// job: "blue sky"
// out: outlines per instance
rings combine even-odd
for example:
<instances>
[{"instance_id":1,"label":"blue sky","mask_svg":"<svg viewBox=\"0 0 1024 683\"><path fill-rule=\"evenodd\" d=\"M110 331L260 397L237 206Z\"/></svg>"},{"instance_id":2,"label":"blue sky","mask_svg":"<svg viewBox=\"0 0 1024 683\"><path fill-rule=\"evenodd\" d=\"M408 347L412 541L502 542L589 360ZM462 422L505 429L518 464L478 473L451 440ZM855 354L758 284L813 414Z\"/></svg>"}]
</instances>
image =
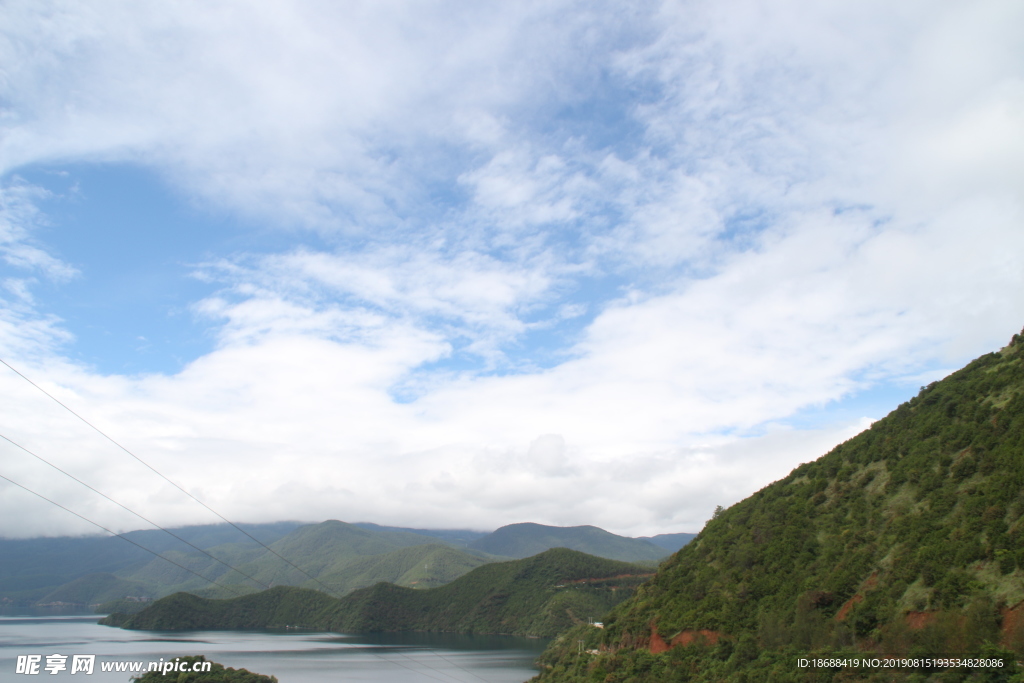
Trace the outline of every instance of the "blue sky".
<instances>
[{"instance_id":1,"label":"blue sky","mask_svg":"<svg viewBox=\"0 0 1024 683\"><path fill-rule=\"evenodd\" d=\"M191 267L231 244L230 225L190 208L184 199L173 195L146 169L122 166L76 165L68 167L28 168L17 173L26 182L46 189L49 195L37 204L46 219L34 237L50 252L79 271L70 282L48 283L32 291L42 309L59 317L74 335L74 341L65 348L69 356L104 373L176 372L188 362L212 348L212 341L188 310L190 302L211 291L209 286L190 276ZM7 265L7 275L17 277L19 268Z\"/></svg>"},{"instance_id":2,"label":"blue sky","mask_svg":"<svg viewBox=\"0 0 1024 683\"><path fill-rule=\"evenodd\" d=\"M0 14L0 354L227 515L245 521L342 519L387 524L493 528L506 523L594 524L629 535L698 530L718 504L731 504L858 432L936 378L1003 343L1024 324L1024 51L1013 28L1024 18L1018 3L759 2L545 3L245 3L227 0L155 8L107 0L87 5L14 1ZM167 524L213 522L15 378L0 374L5 409L0 431ZM115 527L133 523L13 450L3 454L4 473ZM87 529L11 489L0 489L1 534L80 532Z\"/></svg>"}]
</instances>

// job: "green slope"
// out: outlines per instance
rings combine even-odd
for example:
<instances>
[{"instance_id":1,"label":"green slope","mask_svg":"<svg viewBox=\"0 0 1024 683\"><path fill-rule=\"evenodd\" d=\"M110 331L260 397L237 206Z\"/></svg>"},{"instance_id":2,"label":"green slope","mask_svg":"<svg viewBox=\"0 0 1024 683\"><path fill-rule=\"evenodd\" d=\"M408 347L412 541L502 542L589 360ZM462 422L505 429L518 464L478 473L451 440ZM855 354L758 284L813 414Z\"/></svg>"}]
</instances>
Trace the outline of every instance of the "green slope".
<instances>
[{"instance_id":1,"label":"green slope","mask_svg":"<svg viewBox=\"0 0 1024 683\"><path fill-rule=\"evenodd\" d=\"M1017 334L1008 348L982 357L942 381L933 384L865 432L718 515L695 540L662 565L655 578L605 618L606 629L577 629L567 634L545 654L543 681L866 680L866 673L801 671L794 664L798 652L991 653L1007 647L1024 656L1024 399L1024 344ZM887 671L883 680L988 680L1008 680L1009 672L946 672ZM703 639L718 645L669 647L674 643ZM578 654L577 639L604 654Z\"/></svg>"},{"instance_id":2,"label":"green slope","mask_svg":"<svg viewBox=\"0 0 1024 683\"><path fill-rule=\"evenodd\" d=\"M469 633L493 633L549 636L601 614L627 596L650 571L631 564L591 556L563 548L556 548L522 560L484 565L447 585L427 591L420 591L383 584L347 596L337 607L324 615L326 628L337 631L370 631L415 630Z\"/></svg>"},{"instance_id":3,"label":"green slope","mask_svg":"<svg viewBox=\"0 0 1024 683\"><path fill-rule=\"evenodd\" d=\"M383 583L354 592L338 600L313 590L285 587L227 600L209 600L182 593L163 598L134 616L112 615L100 623L128 628L153 630L262 628L288 625L341 632L419 630L471 633L500 633L548 636L600 614L627 597L639 582L650 575L642 567L555 548L532 558L481 566L443 587L420 590Z\"/></svg>"},{"instance_id":4,"label":"green slope","mask_svg":"<svg viewBox=\"0 0 1024 683\"><path fill-rule=\"evenodd\" d=\"M310 525L287 523L248 526L252 533L268 539L278 537L270 544L277 556L250 540L202 546L240 535L236 529L216 527L196 527L174 530L217 558L251 576L264 585L300 585L326 589L338 595L382 581L427 588L445 583L484 563L504 559L478 551L451 548L436 537L388 529L365 529L334 520ZM0 541L0 549L10 553L0 557L0 607L27 609L46 603L74 604L84 609L98 603L117 602L128 596L155 598L184 590L206 597L229 597L260 590L261 586L236 571L186 545L147 531L127 534L138 542L147 542L180 567L135 548L135 554L121 552L123 546L134 547L118 538L34 539L30 541ZM85 568L108 567L114 572L80 572L72 557L82 555ZM282 556L317 579L313 580L284 561ZM189 569L225 587L218 587L181 567ZM54 573L32 574L47 569Z\"/></svg>"},{"instance_id":5,"label":"green slope","mask_svg":"<svg viewBox=\"0 0 1024 683\"><path fill-rule=\"evenodd\" d=\"M111 574L101 574L85 576L63 585L40 598L38 602L41 606L57 603L90 605L109 601L130 596L134 598L152 598L148 586L137 582L123 580Z\"/></svg>"},{"instance_id":6,"label":"green slope","mask_svg":"<svg viewBox=\"0 0 1024 683\"><path fill-rule=\"evenodd\" d=\"M556 527L530 523L522 523L504 526L487 536L470 543L468 547L496 555L518 558L533 556L551 548L562 547L605 558L631 562L642 561L655 561L670 555L669 551L646 540L622 537L593 526Z\"/></svg>"},{"instance_id":7,"label":"green slope","mask_svg":"<svg viewBox=\"0 0 1024 683\"><path fill-rule=\"evenodd\" d=\"M88 575L116 573L145 565L152 559L152 555L118 537L87 536L25 539L0 539L0 603L26 607L48 600L47 596L64 585ZM241 545L258 546L228 524L173 528L173 533L203 549L235 540ZM192 551L187 545L160 530L142 530L125 533L127 538L157 552ZM248 532L269 544L301 525L294 522L240 526ZM153 585L148 587L155 594L160 594ZM143 585L150 583L142 578Z\"/></svg>"},{"instance_id":8,"label":"green slope","mask_svg":"<svg viewBox=\"0 0 1024 683\"><path fill-rule=\"evenodd\" d=\"M433 588L448 583L477 567L500 558L472 554L443 545L429 544L405 548L378 555L357 559L345 564L342 568L320 576L319 581L336 595L345 594L357 589L367 587L383 581L402 586L418 588ZM316 582L308 581L301 585L314 589L319 587Z\"/></svg>"},{"instance_id":9,"label":"green slope","mask_svg":"<svg viewBox=\"0 0 1024 683\"><path fill-rule=\"evenodd\" d=\"M390 580L395 566L404 566L403 572L410 568L409 561L382 559L376 563L382 574L374 578L372 569L365 564L356 566L354 576L348 575L347 566L369 557L381 557L391 552L438 542L437 538L404 532L368 530L335 520L301 526L269 546L274 552L257 547L228 544L207 549L209 553L244 572L265 586L284 585L305 585L341 593L382 580ZM187 591L210 597L227 597L238 593L214 587L194 574L154 557L146 564L117 572L121 578L153 586L158 595ZM163 554L179 564L220 583L244 592L259 590L259 585L215 560L196 552L186 553L172 551ZM490 559L463 553L464 572ZM434 573L425 579L436 583L459 575L453 571ZM331 582L324 581L321 577L331 577ZM452 561L449 565L454 566L460 563Z\"/></svg>"},{"instance_id":10,"label":"green slope","mask_svg":"<svg viewBox=\"0 0 1024 683\"><path fill-rule=\"evenodd\" d=\"M402 527L393 527L364 522L356 522L354 526L373 531L395 531L408 532L433 537L444 543L458 547L465 547L470 543L488 534L488 532L465 529L425 529Z\"/></svg>"},{"instance_id":11,"label":"green slope","mask_svg":"<svg viewBox=\"0 0 1024 683\"><path fill-rule=\"evenodd\" d=\"M368 524L354 525L332 520L318 524L300 525L285 523L247 527L263 538L279 536L271 545L273 554L251 541L207 545L240 535L229 527L192 527L175 531L217 558L254 578L255 582L237 571L158 532L131 532L130 536L154 546L180 567L149 555L118 554L121 545L132 547L120 539L36 539L32 541L0 542L0 546L14 552L0 558L0 589L2 604L25 609L41 602L75 603L82 607L121 600L127 596L156 598L183 590L203 597L222 598L260 590L263 586L294 585L326 590L338 596L383 581L403 586L427 588L440 586L482 564L509 558L477 549L461 547L474 532L449 530L455 540L441 541L448 531L434 531L432 535ZM503 528L491 539L497 549L514 546L516 555L524 556L561 545L605 557L654 562L666 552L644 541L619 537L594 527L562 528L525 524ZM108 567L114 571L82 574L69 558L77 552L84 555L86 568ZM104 551L113 555L107 562L100 559ZM310 575L313 579L286 562L283 557ZM48 568L55 573L30 573ZM213 585L196 574L221 584ZM111 583L111 572L119 582Z\"/></svg>"}]
</instances>

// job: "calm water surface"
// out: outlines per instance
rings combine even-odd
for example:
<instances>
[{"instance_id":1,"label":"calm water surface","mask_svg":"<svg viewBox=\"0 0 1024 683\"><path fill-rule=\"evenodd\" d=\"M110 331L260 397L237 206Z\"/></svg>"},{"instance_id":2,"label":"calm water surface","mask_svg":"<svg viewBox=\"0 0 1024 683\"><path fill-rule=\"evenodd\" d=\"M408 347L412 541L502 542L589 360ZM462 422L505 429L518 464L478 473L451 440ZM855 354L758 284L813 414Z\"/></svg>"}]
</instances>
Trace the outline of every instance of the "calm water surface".
<instances>
[{"instance_id":1,"label":"calm water surface","mask_svg":"<svg viewBox=\"0 0 1024 683\"><path fill-rule=\"evenodd\" d=\"M101 662L169 660L181 655L201 654L223 665L276 676L281 683L314 683L329 681L388 683L441 681L447 683L522 683L537 673L533 663L547 641L499 636L463 636L447 634L362 634L352 635L298 631L219 631L153 632L132 631L96 625L97 615L53 617L0 617L0 681L67 681L128 683L131 673L100 672ZM68 655L68 670L52 675L41 669L37 676L16 675L17 655L41 654L44 667L46 654ZM72 654L97 654L94 674L70 673Z\"/></svg>"}]
</instances>

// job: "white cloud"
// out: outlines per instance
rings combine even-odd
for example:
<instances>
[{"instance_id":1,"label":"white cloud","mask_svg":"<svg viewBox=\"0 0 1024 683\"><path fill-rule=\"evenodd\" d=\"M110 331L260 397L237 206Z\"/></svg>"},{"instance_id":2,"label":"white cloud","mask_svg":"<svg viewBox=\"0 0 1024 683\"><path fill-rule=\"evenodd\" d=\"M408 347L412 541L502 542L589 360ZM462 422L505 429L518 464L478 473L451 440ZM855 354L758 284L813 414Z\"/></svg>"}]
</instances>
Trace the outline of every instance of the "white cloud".
<instances>
[{"instance_id":1,"label":"white cloud","mask_svg":"<svg viewBox=\"0 0 1024 683\"><path fill-rule=\"evenodd\" d=\"M34 304L26 277L69 278L75 273L30 238L36 216L30 187L13 185L0 243L6 261L25 272L5 285L17 299L0 316L0 339L9 354L165 471L238 519L363 518L384 523L487 527L509 522L592 523L634 534L698 529L715 505L735 501L863 427L864 421L801 432L779 427L803 409L829 404L871 386L954 366L1003 342L1024 320L1024 55L1014 31L1024 10L1013 2L946 3L666 2L647 16L578 3L458 6L445 3L273 4L224 2L152 7L112 0L101 5L8 3L0 12L6 31L2 153L6 172L34 162L117 160L150 165L198 201L278 229L313 228L333 246L295 248L274 254L219 254L196 272L222 289L193 307L216 330L217 347L174 375L102 376L60 358L69 334ZM8 381L0 401L21 439L65 460L169 523L204 519L164 484L121 464L102 443L67 425L67 417ZM511 356L567 319L583 327L558 339L554 364L515 363ZM74 494L24 462L13 473L77 501ZM484 360L472 369L438 370L461 354ZM58 513L40 513L33 532L61 525ZM17 510L21 495L4 490L0 512ZM129 523L98 505L87 509L117 524Z\"/></svg>"},{"instance_id":2,"label":"white cloud","mask_svg":"<svg viewBox=\"0 0 1024 683\"><path fill-rule=\"evenodd\" d=\"M219 334L225 344L269 332L300 332L341 340L369 340L393 333L394 325L419 327L421 336L438 339L447 354L455 343L461 351L493 364L502 364L501 347L522 335L530 325L522 317L555 301L552 290L565 275L550 254L540 254L528 265L505 262L469 249L446 253L432 244L412 246L397 244L370 250L330 253L301 250L240 261L225 261L209 264L196 274L206 281L223 283L228 287L218 296L200 302L196 308L203 315L228 321ZM554 318L565 317L563 310L553 313Z\"/></svg>"},{"instance_id":3,"label":"white cloud","mask_svg":"<svg viewBox=\"0 0 1024 683\"><path fill-rule=\"evenodd\" d=\"M5 170L32 162L73 158L117 159L155 164L198 196L245 213L286 223L355 230L406 220L423 205L415 201L424 181L460 174L447 156L466 145L477 145L486 126L463 124L504 119L506 107L527 107L559 93L561 84L548 80L550 71L572 69L582 48L615 29L575 7L549 2L468 6L442 2L415 3L363 2L339 8L325 2L255 3L232 1L151 7L115 0L86 7L71 3L9 3L3 16L13 38L1 46L7 70L4 90L17 117L2 145Z\"/></svg>"},{"instance_id":4,"label":"white cloud","mask_svg":"<svg viewBox=\"0 0 1024 683\"><path fill-rule=\"evenodd\" d=\"M10 296L0 298L0 358L7 357L36 358L49 355L73 338L54 315L38 311L32 289L42 280L50 283L63 284L73 279L78 273L73 267L48 253L41 245L36 233L45 220L36 205L46 194L35 187L16 179L0 184L0 259L6 264L8 276L3 279L3 288Z\"/></svg>"},{"instance_id":5,"label":"white cloud","mask_svg":"<svg viewBox=\"0 0 1024 683\"><path fill-rule=\"evenodd\" d=\"M36 205L45 193L36 187L15 179L0 186L0 256L7 264L24 273L39 274L53 281L64 282L74 277L78 273L73 267L52 256L39 246L32 233L44 219ZM26 298L27 291L19 288L21 298Z\"/></svg>"}]
</instances>

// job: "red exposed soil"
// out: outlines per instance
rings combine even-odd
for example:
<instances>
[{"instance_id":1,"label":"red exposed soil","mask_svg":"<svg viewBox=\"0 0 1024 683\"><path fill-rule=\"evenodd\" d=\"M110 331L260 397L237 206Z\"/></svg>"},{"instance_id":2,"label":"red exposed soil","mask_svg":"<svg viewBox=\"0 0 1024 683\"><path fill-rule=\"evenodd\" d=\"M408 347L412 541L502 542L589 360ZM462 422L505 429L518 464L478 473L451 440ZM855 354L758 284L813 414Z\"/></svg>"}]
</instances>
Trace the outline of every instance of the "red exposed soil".
<instances>
[{"instance_id":1,"label":"red exposed soil","mask_svg":"<svg viewBox=\"0 0 1024 683\"><path fill-rule=\"evenodd\" d=\"M845 602L835 616L835 621L844 621L853 607L864 599L863 595L858 593Z\"/></svg>"},{"instance_id":2,"label":"red exposed soil","mask_svg":"<svg viewBox=\"0 0 1024 683\"><path fill-rule=\"evenodd\" d=\"M1013 638L1024 634L1024 600L1011 608L1004 608L1001 610L1002 618L1002 633L1005 641L1009 642Z\"/></svg>"},{"instance_id":3,"label":"red exposed soil","mask_svg":"<svg viewBox=\"0 0 1024 683\"><path fill-rule=\"evenodd\" d=\"M658 633L656 626L652 626L649 642L649 649L651 653L656 654L666 651L675 646L686 646L703 642L710 645L715 645L724 634L714 631L705 629L699 630L683 630L672 638L671 642L667 643Z\"/></svg>"},{"instance_id":4,"label":"red exposed soil","mask_svg":"<svg viewBox=\"0 0 1024 683\"><path fill-rule=\"evenodd\" d=\"M716 645L722 634L718 632L704 629L702 630L685 630L676 635L671 642L671 646L681 645L685 646L697 643L702 640L710 645Z\"/></svg>"},{"instance_id":5,"label":"red exposed soil","mask_svg":"<svg viewBox=\"0 0 1024 683\"><path fill-rule=\"evenodd\" d=\"M1011 608L1004 607L1000 610L1002 617L1001 631L1005 639L1018 632L1024 632L1024 601ZM939 611L910 611L905 614L906 623L912 630L919 630L931 624L935 623L939 615Z\"/></svg>"},{"instance_id":6,"label":"red exposed soil","mask_svg":"<svg viewBox=\"0 0 1024 683\"><path fill-rule=\"evenodd\" d=\"M650 639L649 642L649 649L651 653L658 654L667 651L670 647L660 636L657 631L657 626L652 626Z\"/></svg>"},{"instance_id":7,"label":"red exposed soil","mask_svg":"<svg viewBox=\"0 0 1024 683\"><path fill-rule=\"evenodd\" d=\"M1003 607L1000 611L1002 618L1001 629L1004 641L1009 641L1014 635L1024 633L1024 601L1011 608ZM920 630L936 622L940 613L936 611L910 611L905 614L906 623L912 630Z\"/></svg>"},{"instance_id":8,"label":"red exposed soil","mask_svg":"<svg viewBox=\"0 0 1024 683\"><path fill-rule=\"evenodd\" d=\"M935 622L938 613L933 611L932 612L924 611L911 611L906 614L906 622L909 627L914 630L919 630Z\"/></svg>"},{"instance_id":9,"label":"red exposed soil","mask_svg":"<svg viewBox=\"0 0 1024 683\"><path fill-rule=\"evenodd\" d=\"M863 594L859 592L845 602L835 616L835 621L844 621L855 605L864 600ZM864 581L861 587L861 591L865 592L876 587L878 583L878 572L875 571Z\"/></svg>"}]
</instances>

